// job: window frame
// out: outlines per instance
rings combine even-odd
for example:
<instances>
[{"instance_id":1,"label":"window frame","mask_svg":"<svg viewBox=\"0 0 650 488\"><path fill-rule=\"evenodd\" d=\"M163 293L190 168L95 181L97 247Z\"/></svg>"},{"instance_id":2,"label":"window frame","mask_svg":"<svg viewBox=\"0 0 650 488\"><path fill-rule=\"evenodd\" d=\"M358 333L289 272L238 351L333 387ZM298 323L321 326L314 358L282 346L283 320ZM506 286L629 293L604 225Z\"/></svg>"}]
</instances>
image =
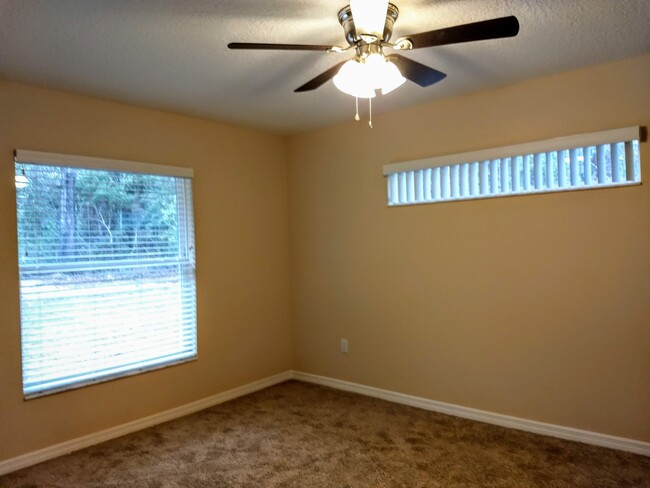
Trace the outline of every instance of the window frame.
<instances>
[{"instance_id":1,"label":"window frame","mask_svg":"<svg viewBox=\"0 0 650 488\"><path fill-rule=\"evenodd\" d=\"M158 264L165 262L169 266L179 266L179 274L181 269L191 269L189 286L181 283L179 290L179 300L183 300L187 290L183 287L190 286L193 305L188 329L184 321L180 326L182 331L191 330L190 350L180 348L175 359L173 352L166 361L153 357L133 363L126 362L109 368L111 372L107 374L100 369L76 373L75 378L80 378L62 385L26 390L25 371L23 312L22 296L23 292L22 275L25 268L36 268L40 266L21 264L19 258L19 289L21 297L20 313L22 384L23 395L26 400L83 387L198 360L198 327L196 309L196 273L193 197L192 180L195 172L191 168L91 157L16 149L14 153L14 162L16 166L22 164L106 171L126 174L133 173L176 178L177 196L183 198L182 212L177 213L178 237L180 245L177 258L163 258L149 260ZM81 262L76 265L65 264L59 267L63 269L95 270L102 269L101 261ZM146 260L136 259L132 260L106 262L106 267L115 267L122 263L139 266ZM56 269L58 264L48 264L47 268ZM20 223L17 219L16 231L18 236ZM17 189L16 198L20 195Z\"/></svg>"},{"instance_id":2,"label":"window frame","mask_svg":"<svg viewBox=\"0 0 650 488\"><path fill-rule=\"evenodd\" d=\"M492 164L498 161L499 166L507 160L522 159L522 164L526 166L526 159L533 159L541 154L566 152L570 153L574 150L625 143L626 173L634 173L634 162L629 143L640 143L645 141L645 129L639 126L566 136L520 144L492 148L468 152L387 164L383 166L383 173L387 181L387 206L392 207L515 196L638 185L642 184L640 162L638 179L601 183L592 179L590 184L574 181L571 174L562 173L567 179L563 186L552 186L545 183L542 188L536 187L522 188L518 186L503 190L503 183L488 180L488 174L497 173L492 168ZM480 181L481 190L477 193L469 189L462 195L447 195L442 187L438 199L432 193L432 198L417 194L417 181L397 181L397 179L414 178L414 175L423 171L435 171L439 173L438 178L459 179L462 171L472 171L468 165L478 165L473 171L479 173L474 177L480 179L485 177L485 181ZM482 187L500 187L499 191L483 191ZM480 182L475 180L478 188ZM504 173L498 170L499 175Z\"/></svg>"}]
</instances>

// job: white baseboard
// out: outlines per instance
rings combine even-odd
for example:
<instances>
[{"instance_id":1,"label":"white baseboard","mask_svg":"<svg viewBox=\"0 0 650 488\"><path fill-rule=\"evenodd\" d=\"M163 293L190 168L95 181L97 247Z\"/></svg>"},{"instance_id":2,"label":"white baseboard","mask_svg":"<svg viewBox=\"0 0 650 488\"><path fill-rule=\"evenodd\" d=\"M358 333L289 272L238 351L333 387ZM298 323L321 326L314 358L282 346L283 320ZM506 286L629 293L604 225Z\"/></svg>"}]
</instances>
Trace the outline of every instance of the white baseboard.
<instances>
[{"instance_id":1,"label":"white baseboard","mask_svg":"<svg viewBox=\"0 0 650 488\"><path fill-rule=\"evenodd\" d=\"M292 379L293 375L290 370L285 372L244 385L200 400L114 427L12 458L0 462L0 475L21 469L33 465L112 439L165 422L197 412L210 407Z\"/></svg>"},{"instance_id":2,"label":"white baseboard","mask_svg":"<svg viewBox=\"0 0 650 488\"><path fill-rule=\"evenodd\" d=\"M650 457L650 443L588 431L530 420L432 400L327 377L302 372L294 371L292 377L297 380L326 386L356 393L418 408L501 426L578 442L625 451Z\"/></svg>"},{"instance_id":3,"label":"white baseboard","mask_svg":"<svg viewBox=\"0 0 650 488\"><path fill-rule=\"evenodd\" d=\"M175 419L292 379L331 387L414 407L506 427L559 438L650 456L650 443L508 416L395 392L332 378L296 371L287 371L191 403L121 425L12 458L0 462L0 475L5 474L55 458L96 444Z\"/></svg>"}]
</instances>

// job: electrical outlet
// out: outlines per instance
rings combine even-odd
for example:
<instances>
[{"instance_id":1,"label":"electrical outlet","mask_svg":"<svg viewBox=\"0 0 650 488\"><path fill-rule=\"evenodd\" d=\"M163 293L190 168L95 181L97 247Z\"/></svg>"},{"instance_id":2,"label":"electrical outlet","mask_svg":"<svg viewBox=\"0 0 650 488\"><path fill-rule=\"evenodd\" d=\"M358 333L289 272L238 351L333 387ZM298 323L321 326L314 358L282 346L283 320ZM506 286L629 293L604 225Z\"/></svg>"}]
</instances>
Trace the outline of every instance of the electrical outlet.
<instances>
[{"instance_id":1,"label":"electrical outlet","mask_svg":"<svg viewBox=\"0 0 650 488\"><path fill-rule=\"evenodd\" d=\"M348 340L345 338L341 338L340 341L340 351L343 353L348 353Z\"/></svg>"}]
</instances>

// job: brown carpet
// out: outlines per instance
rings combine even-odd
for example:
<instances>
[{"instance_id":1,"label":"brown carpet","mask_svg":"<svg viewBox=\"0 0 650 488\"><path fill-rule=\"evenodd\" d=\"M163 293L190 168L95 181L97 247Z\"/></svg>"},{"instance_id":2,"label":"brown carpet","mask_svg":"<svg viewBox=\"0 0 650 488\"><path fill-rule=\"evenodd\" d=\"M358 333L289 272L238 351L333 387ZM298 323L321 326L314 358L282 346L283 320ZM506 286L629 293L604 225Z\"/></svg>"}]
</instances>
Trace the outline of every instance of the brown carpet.
<instances>
[{"instance_id":1,"label":"brown carpet","mask_svg":"<svg viewBox=\"0 0 650 488\"><path fill-rule=\"evenodd\" d=\"M578 487L591 488L650 487L650 458L517 431L457 418L300 382L292 381L222 404L192 415L92 447L0 478L1 488L91 488L95 487L146 488L199 488L262 487L331 488L438 487L450 488L481 487L525 488L532 487Z\"/></svg>"}]
</instances>

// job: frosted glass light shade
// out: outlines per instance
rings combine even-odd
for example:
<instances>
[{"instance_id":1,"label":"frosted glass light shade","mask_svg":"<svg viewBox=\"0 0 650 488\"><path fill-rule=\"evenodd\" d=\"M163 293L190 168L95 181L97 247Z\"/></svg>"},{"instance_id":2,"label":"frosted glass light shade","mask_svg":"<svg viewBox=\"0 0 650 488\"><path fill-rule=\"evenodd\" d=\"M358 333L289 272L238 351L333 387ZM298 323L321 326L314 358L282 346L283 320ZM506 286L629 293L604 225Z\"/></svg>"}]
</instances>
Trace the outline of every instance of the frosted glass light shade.
<instances>
[{"instance_id":1,"label":"frosted glass light shade","mask_svg":"<svg viewBox=\"0 0 650 488\"><path fill-rule=\"evenodd\" d=\"M364 75L369 79L373 80L373 88L377 89L381 88L381 81L384 76L385 65L386 61L383 55L378 53L373 53L368 56L363 63Z\"/></svg>"},{"instance_id":2,"label":"frosted glass light shade","mask_svg":"<svg viewBox=\"0 0 650 488\"><path fill-rule=\"evenodd\" d=\"M387 94L403 84L405 81L398 69L392 62L386 60L384 56L380 54L372 54L366 58L364 62L360 62L356 60L349 60L342 66L339 72L333 79L335 86L340 90L345 93L358 98L373 98L375 95L375 90L381 90L383 94Z\"/></svg>"},{"instance_id":3,"label":"frosted glass light shade","mask_svg":"<svg viewBox=\"0 0 650 488\"><path fill-rule=\"evenodd\" d=\"M355 60L348 60L341 68L339 72L333 79L335 86L341 91L352 96L359 98L371 98L375 97L375 93L374 88L365 74L364 65Z\"/></svg>"},{"instance_id":4,"label":"frosted glass light shade","mask_svg":"<svg viewBox=\"0 0 650 488\"><path fill-rule=\"evenodd\" d=\"M389 93L403 84L406 80L401 74L397 66L390 61L386 61L385 64L382 84L381 88L383 96Z\"/></svg>"}]
</instances>

